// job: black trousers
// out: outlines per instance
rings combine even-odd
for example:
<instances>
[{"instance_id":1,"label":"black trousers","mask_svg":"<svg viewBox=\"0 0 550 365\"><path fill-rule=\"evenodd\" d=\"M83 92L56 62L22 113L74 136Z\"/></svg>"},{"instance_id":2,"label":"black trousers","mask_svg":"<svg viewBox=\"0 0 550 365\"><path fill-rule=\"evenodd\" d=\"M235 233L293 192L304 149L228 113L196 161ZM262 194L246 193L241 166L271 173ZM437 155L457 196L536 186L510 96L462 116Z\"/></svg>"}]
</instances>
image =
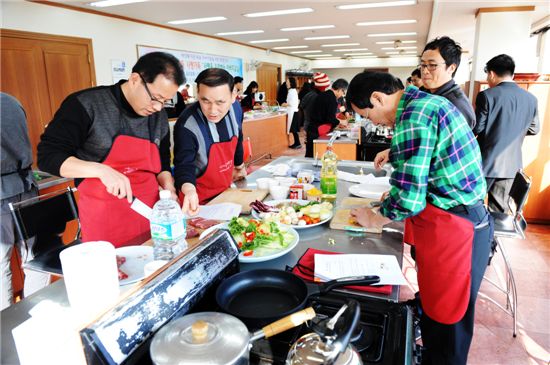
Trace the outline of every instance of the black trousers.
<instances>
[{"instance_id":1,"label":"black trousers","mask_svg":"<svg viewBox=\"0 0 550 365\"><path fill-rule=\"evenodd\" d=\"M317 126L312 126L310 124L306 130L306 148L305 157L313 157L314 145L313 141L319 137ZM320 155L319 158L321 157Z\"/></svg>"},{"instance_id":2,"label":"black trousers","mask_svg":"<svg viewBox=\"0 0 550 365\"><path fill-rule=\"evenodd\" d=\"M290 132L292 133L294 141L292 146L297 146L301 144L300 141L298 131L299 133L300 127L300 119L299 112L294 112L290 127Z\"/></svg>"},{"instance_id":3,"label":"black trousers","mask_svg":"<svg viewBox=\"0 0 550 365\"><path fill-rule=\"evenodd\" d=\"M471 282L469 303L465 314L459 322L449 325L440 323L430 318L422 311L420 322L422 338L425 349L422 358L422 365L466 365L468 353L473 335L475 304L477 296L487 265L493 234L493 221L483 203L479 202L475 205L466 207L462 205L451 209L449 212L469 220L474 224L475 230L472 251ZM422 288L420 288L420 305L422 301Z\"/></svg>"}]
</instances>

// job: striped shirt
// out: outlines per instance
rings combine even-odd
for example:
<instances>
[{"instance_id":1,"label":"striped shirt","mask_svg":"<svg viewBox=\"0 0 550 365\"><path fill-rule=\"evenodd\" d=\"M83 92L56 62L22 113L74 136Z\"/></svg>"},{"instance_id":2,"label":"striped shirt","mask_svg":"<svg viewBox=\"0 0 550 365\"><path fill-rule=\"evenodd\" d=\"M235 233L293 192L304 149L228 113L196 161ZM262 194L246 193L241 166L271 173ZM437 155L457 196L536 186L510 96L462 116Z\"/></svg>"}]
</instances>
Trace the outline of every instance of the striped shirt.
<instances>
[{"instance_id":1,"label":"striped shirt","mask_svg":"<svg viewBox=\"0 0 550 365\"><path fill-rule=\"evenodd\" d=\"M380 210L383 215L393 220L401 220L419 213L423 210L428 202L442 209L447 210L458 205L472 205L486 196L486 185L483 173L479 146L470 128L461 113L445 98L428 94L409 86L404 92L398 104L394 134L390 149L390 161L394 169L390 179L391 189Z\"/></svg>"}]
</instances>

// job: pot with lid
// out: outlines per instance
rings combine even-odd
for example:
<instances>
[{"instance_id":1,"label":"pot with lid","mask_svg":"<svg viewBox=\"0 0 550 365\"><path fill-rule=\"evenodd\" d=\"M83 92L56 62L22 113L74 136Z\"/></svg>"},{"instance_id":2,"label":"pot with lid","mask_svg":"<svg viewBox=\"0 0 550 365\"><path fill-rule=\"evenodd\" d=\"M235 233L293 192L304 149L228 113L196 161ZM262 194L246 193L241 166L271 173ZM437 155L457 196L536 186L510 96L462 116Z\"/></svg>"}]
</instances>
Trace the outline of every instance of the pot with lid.
<instances>
[{"instance_id":1,"label":"pot with lid","mask_svg":"<svg viewBox=\"0 0 550 365\"><path fill-rule=\"evenodd\" d=\"M359 322L360 312L360 304L355 300L349 300L332 318L313 325L312 328L313 332L305 335L298 339L292 346L288 354L286 362L287 365L362 365L359 355L350 343L350 340Z\"/></svg>"},{"instance_id":2,"label":"pot with lid","mask_svg":"<svg viewBox=\"0 0 550 365\"><path fill-rule=\"evenodd\" d=\"M270 337L299 325L316 316L313 308L307 308L268 325L253 333L249 333L245 324L234 316L223 313L213 312L203 312L191 314L175 320L163 327L154 337L150 349L151 357L155 365L172 365L183 364L187 365L200 364L249 364L249 350L252 342L263 337Z\"/></svg>"}]
</instances>

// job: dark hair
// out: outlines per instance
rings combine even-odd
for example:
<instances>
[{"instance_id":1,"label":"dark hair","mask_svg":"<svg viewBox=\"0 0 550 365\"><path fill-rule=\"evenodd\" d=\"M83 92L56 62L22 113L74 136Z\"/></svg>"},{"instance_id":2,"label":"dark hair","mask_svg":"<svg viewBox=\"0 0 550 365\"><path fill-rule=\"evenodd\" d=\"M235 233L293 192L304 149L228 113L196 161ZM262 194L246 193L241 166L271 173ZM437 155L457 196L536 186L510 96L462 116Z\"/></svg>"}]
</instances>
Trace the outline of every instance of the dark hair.
<instances>
[{"instance_id":1,"label":"dark hair","mask_svg":"<svg viewBox=\"0 0 550 365\"><path fill-rule=\"evenodd\" d=\"M243 78L239 76L235 76L234 79L234 84L241 83L243 82Z\"/></svg>"},{"instance_id":2,"label":"dark hair","mask_svg":"<svg viewBox=\"0 0 550 365\"><path fill-rule=\"evenodd\" d=\"M406 82L410 84L411 82L412 84L412 78L410 75L406 80Z\"/></svg>"},{"instance_id":3,"label":"dark hair","mask_svg":"<svg viewBox=\"0 0 550 365\"><path fill-rule=\"evenodd\" d=\"M158 75L160 74L164 75L167 79L172 81L179 86L186 82L186 80L181 63L179 62L177 58L170 54L162 52L151 52L140 57L132 69L132 72L140 74L147 83L153 83Z\"/></svg>"},{"instance_id":4,"label":"dark hair","mask_svg":"<svg viewBox=\"0 0 550 365\"><path fill-rule=\"evenodd\" d=\"M438 50L442 57L445 61L447 67L453 64L456 64L456 68L452 75L454 77L458 68L460 64L462 49L460 45L450 38L446 36L442 36L434 39L427 43L422 53L428 50Z\"/></svg>"},{"instance_id":5,"label":"dark hair","mask_svg":"<svg viewBox=\"0 0 550 365\"><path fill-rule=\"evenodd\" d=\"M199 89L201 84L205 85L209 87L215 87L223 85L228 85L230 91L233 91L234 85L234 80L232 75L227 71L223 69L217 68L209 68L200 72L195 81L197 85L197 89Z\"/></svg>"},{"instance_id":6,"label":"dark hair","mask_svg":"<svg viewBox=\"0 0 550 365\"><path fill-rule=\"evenodd\" d=\"M290 77L288 78L290 85L291 90L293 88L295 89L297 87L297 83L295 78L294 77Z\"/></svg>"},{"instance_id":7,"label":"dark hair","mask_svg":"<svg viewBox=\"0 0 550 365\"><path fill-rule=\"evenodd\" d=\"M373 92L377 91L385 94L390 95L404 88L402 83L399 79L388 73L373 71L364 71L364 72L357 74L352 80L347 91L346 99L349 107L352 104L361 109L374 107L369 100Z\"/></svg>"},{"instance_id":8,"label":"dark hair","mask_svg":"<svg viewBox=\"0 0 550 365\"><path fill-rule=\"evenodd\" d=\"M244 92L245 95L250 95L252 93L252 89L255 88L259 88L259 86L257 82L255 81L251 81Z\"/></svg>"},{"instance_id":9,"label":"dark hair","mask_svg":"<svg viewBox=\"0 0 550 365\"><path fill-rule=\"evenodd\" d=\"M346 90L348 87L349 83L344 79L341 78L334 81L331 87L333 90L337 90L341 89Z\"/></svg>"},{"instance_id":10,"label":"dark hair","mask_svg":"<svg viewBox=\"0 0 550 365\"><path fill-rule=\"evenodd\" d=\"M515 63L512 57L508 55L504 54L499 55L494 57L486 63L485 70L487 71L485 72L492 71L500 77L507 76L513 76L515 69Z\"/></svg>"},{"instance_id":11,"label":"dark hair","mask_svg":"<svg viewBox=\"0 0 550 365\"><path fill-rule=\"evenodd\" d=\"M416 69L412 71L411 76L411 77L413 76L417 76L415 77L421 78L421 72L420 68L416 68ZM458 65L457 66L458 68Z\"/></svg>"}]
</instances>

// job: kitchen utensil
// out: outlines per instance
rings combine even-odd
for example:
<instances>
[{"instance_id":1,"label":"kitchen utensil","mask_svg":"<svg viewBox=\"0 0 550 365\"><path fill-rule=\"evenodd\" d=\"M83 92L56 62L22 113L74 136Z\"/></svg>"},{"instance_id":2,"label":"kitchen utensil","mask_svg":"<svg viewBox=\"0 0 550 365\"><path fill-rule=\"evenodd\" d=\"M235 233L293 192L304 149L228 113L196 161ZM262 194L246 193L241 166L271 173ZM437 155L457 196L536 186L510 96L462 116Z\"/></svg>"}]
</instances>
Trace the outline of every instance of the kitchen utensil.
<instances>
[{"instance_id":1,"label":"kitchen utensil","mask_svg":"<svg viewBox=\"0 0 550 365\"><path fill-rule=\"evenodd\" d=\"M290 190L288 186L272 186L268 189L271 195L274 200L279 200L286 199Z\"/></svg>"},{"instance_id":2,"label":"kitchen utensil","mask_svg":"<svg viewBox=\"0 0 550 365\"><path fill-rule=\"evenodd\" d=\"M268 192L267 190L259 189L238 189L230 188L219 195L210 201L207 205L217 204L221 203L230 202L240 204L242 207L242 214L249 214L251 209L249 205L256 200L263 200L267 196Z\"/></svg>"},{"instance_id":3,"label":"kitchen utensil","mask_svg":"<svg viewBox=\"0 0 550 365\"><path fill-rule=\"evenodd\" d=\"M379 276L363 276L339 279L313 286L310 290L302 279L291 273L279 270L260 269L241 272L226 279L220 284L216 292L216 301L222 310L239 318L248 325L254 327L259 327L304 307L307 299L312 294L325 293L334 288L350 285L368 285L378 283Z\"/></svg>"},{"instance_id":4,"label":"kitchen utensil","mask_svg":"<svg viewBox=\"0 0 550 365\"><path fill-rule=\"evenodd\" d=\"M196 364L248 364L249 350L253 341L265 337L270 337L299 325L316 316L314 310L310 307L290 315L266 326L250 334L245 324L235 317L224 313L210 312L203 312L191 314L175 320L165 326L155 335L150 348L151 358L156 365L181 364L191 365Z\"/></svg>"},{"instance_id":5,"label":"kitchen utensil","mask_svg":"<svg viewBox=\"0 0 550 365\"><path fill-rule=\"evenodd\" d=\"M349 189L349 193L353 195L365 198L380 199L383 193L390 190L390 185L384 184L376 184L366 183L364 184L360 184L352 185Z\"/></svg>"},{"instance_id":6,"label":"kitchen utensil","mask_svg":"<svg viewBox=\"0 0 550 365\"><path fill-rule=\"evenodd\" d=\"M115 252L117 256L125 257L125 262L120 266L120 270L127 274L127 278L120 280L120 285L125 285L133 283L143 279L146 276L144 270L146 265L154 260L153 246L137 245L135 246L128 246L117 248Z\"/></svg>"},{"instance_id":7,"label":"kitchen utensil","mask_svg":"<svg viewBox=\"0 0 550 365\"><path fill-rule=\"evenodd\" d=\"M351 337L359 322L360 314L360 304L355 300L349 300L336 314L335 316L331 318L312 325L313 332L305 335L298 339L292 346L288 354L286 363L290 365L313 365L317 364L336 365L361 365L362 363L358 354L350 343Z\"/></svg>"}]
</instances>

